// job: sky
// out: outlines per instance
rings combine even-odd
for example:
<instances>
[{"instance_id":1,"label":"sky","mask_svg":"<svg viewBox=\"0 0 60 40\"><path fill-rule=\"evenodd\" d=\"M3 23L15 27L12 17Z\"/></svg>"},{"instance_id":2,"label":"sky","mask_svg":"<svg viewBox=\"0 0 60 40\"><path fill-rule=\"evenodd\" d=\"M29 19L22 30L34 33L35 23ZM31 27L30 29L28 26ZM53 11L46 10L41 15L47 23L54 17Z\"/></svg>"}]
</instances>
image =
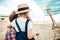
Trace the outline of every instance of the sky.
<instances>
[{"instance_id":1,"label":"sky","mask_svg":"<svg viewBox=\"0 0 60 40\"><path fill-rule=\"evenodd\" d=\"M24 3L27 3L29 6L31 10L29 13L33 21L44 21L42 22L47 21L51 22L51 20L49 16L49 14L48 16L45 9L48 7L52 8L51 9L51 13L53 16L53 17L56 21L60 21L59 16L60 18L60 8L59 3L60 5L60 0L55 1L57 0L44 0L46 1L42 0L0 0L0 15L8 15L8 17L13 10L17 11L17 5ZM56 4L56 2L57 2L57 3ZM57 7L57 5L58 5L58 6Z\"/></svg>"},{"instance_id":2,"label":"sky","mask_svg":"<svg viewBox=\"0 0 60 40\"><path fill-rule=\"evenodd\" d=\"M51 8L51 11L53 15L60 13L60 0L35 0L36 3L41 7L43 7L41 8L45 11L46 8L49 7Z\"/></svg>"}]
</instances>

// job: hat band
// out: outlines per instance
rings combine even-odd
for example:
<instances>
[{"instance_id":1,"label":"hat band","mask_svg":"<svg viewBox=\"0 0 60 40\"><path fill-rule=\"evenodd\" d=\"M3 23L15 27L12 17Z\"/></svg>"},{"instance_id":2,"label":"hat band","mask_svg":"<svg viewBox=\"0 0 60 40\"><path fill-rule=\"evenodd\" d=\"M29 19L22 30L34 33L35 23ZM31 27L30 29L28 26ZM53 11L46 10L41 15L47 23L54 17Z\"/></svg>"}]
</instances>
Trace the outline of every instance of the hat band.
<instances>
[{"instance_id":1,"label":"hat band","mask_svg":"<svg viewBox=\"0 0 60 40\"><path fill-rule=\"evenodd\" d=\"M25 7L23 8L19 8L18 11L26 10L30 8L29 7Z\"/></svg>"}]
</instances>

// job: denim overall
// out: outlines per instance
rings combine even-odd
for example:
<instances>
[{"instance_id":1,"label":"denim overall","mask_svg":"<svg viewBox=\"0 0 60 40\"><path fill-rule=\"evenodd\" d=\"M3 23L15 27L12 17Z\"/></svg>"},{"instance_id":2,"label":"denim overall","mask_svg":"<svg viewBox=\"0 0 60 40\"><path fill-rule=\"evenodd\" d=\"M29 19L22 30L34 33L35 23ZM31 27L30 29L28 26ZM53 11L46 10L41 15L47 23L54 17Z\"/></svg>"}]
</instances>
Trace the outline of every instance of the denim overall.
<instances>
[{"instance_id":1,"label":"denim overall","mask_svg":"<svg viewBox=\"0 0 60 40\"><path fill-rule=\"evenodd\" d=\"M17 19L15 19L15 22L17 27L19 31L20 32L16 32L16 40L36 40L34 38L30 39L28 39L27 34L27 27L29 20L27 18L25 25L25 32L22 32L17 22Z\"/></svg>"}]
</instances>

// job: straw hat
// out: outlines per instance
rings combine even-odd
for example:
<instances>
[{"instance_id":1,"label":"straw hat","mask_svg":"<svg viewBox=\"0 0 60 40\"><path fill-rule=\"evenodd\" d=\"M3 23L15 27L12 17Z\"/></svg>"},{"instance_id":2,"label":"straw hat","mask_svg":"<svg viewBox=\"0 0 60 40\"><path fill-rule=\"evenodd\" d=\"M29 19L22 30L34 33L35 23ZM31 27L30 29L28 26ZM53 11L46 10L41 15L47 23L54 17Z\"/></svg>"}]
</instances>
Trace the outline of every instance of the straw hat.
<instances>
[{"instance_id":1,"label":"straw hat","mask_svg":"<svg viewBox=\"0 0 60 40\"><path fill-rule=\"evenodd\" d=\"M22 4L18 5L18 12L17 10L16 14L25 12L29 12L30 10L28 5L26 4Z\"/></svg>"}]
</instances>

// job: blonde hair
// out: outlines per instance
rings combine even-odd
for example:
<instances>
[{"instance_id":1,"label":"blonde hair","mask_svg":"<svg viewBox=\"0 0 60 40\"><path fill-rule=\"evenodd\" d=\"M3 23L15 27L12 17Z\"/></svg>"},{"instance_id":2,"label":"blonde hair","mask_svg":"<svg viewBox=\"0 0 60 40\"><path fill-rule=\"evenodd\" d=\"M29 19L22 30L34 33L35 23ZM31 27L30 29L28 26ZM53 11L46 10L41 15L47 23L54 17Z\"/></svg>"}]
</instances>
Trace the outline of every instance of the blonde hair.
<instances>
[{"instance_id":1,"label":"blonde hair","mask_svg":"<svg viewBox=\"0 0 60 40\"><path fill-rule=\"evenodd\" d=\"M18 16L19 17L22 15L27 16L25 17L31 21L32 21L32 20L29 15L28 12L22 12L24 13L19 13Z\"/></svg>"},{"instance_id":2,"label":"blonde hair","mask_svg":"<svg viewBox=\"0 0 60 40\"><path fill-rule=\"evenodd\" d=\"M32 20L29 15L27 15L27 20L28 18L31 22Z\"/></svg>"}]
</instances>

